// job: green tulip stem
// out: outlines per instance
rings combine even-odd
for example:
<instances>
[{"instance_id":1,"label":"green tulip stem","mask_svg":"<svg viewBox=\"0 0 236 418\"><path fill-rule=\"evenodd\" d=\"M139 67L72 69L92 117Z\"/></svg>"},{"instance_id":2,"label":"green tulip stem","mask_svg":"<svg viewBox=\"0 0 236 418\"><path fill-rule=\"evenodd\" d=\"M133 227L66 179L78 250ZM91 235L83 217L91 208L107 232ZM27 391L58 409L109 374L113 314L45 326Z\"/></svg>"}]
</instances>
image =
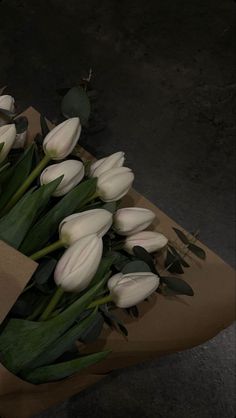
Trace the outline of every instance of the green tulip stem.
<instances>
[{"instance_id":1,"label":"green tulip stem","mask_svg":"<svg viewBox=\"0 0 236 418\"><path fill-rule=\"evenodd\" d=\"M49 303L44 311L40 317L40 321L44 321L48 319L50 315L53 311L62 297L64 293L64 290L60 287L58 287L51 299Z\"/></svg>"},{"instance_id":2,"label":"green tulip stem","mask_svg":"<svg viewBox=\"0 0 236 418\"><path fill-rule=\"evenodd\" d=\"M4 209L4 213L6 213L17 203L27 190L33 182L47 165L51 159L52 158L46 155L43 158L30 174L27 178L22 184L16 192L11 198L8 203L5 207Z\"/></svg>"},{"instance_id":3,"label":"green tulip stem","mask_svg":"<svg viewBox=\"0 0 236 418\"><path fill-rule=\"evenodd\" d=\"M53 243L48 246L47 246L36 252L31 255L30 258L35 261L39 259L52 252L53 252L58 249L64 247L64 244L62 240L59 240Z\"/></svg>"},{"instance_id":4,"label":"green tulip stem","mask_svg":"<svg viewBox=\"0 0 236 418\"><path fill-rule=\"evenodd\" d=\"M43 310L47 306L48 300L49 302L48 296L45 296L38 305L32 314L26 318L27 320L32 321L36 320L36 318L40 315Z\"/></svg>"},{"instance_id":5,"label":"green tulip stem","mask_svg":"<svg viewBox=\"0 0 236 418\"><path fill-rule=\"evenodd\" d=\"M102 305L112 301L112 297L110 293L109 295L105 296L102 298L96 300L91 303L88 307L88 309L94 308L100 305Z\"/></svg>"}]
</instances>

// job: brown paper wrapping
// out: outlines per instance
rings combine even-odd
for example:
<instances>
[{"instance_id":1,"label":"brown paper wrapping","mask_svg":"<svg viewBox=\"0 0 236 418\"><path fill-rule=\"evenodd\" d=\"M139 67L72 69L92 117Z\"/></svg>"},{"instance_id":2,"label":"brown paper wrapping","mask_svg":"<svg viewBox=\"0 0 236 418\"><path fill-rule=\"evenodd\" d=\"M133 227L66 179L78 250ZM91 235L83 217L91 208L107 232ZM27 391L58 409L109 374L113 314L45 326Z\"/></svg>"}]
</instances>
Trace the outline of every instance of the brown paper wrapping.
<instances>
[{"instance_id":1,"label":"brown paper wrapping","mask_svg":"<svg viewBox=\"0 0 236 418\"><path fill-rule=\"evenodd\" d=\"M186 349L202 343L213 337L219 332L232 323L235 318L235 271L204 245L200 243L207 255L206 261L201 261L193 256L189 259L191 266L183 276L193 288L195 292L195 297L164 297L158 294L152 297L149 303L143 303L140 307L140 316L138 320L132 319L122 311L118 312L129 332L128 340L115 331L105 328L99 340L87 347L87 351L111 348L113 353L104 361L80 374L59 382L35 386L21 380L10 373L4 367L0 365L0 417L5 418L27 418L40 411L77 393L103 378L105 374L114 369L128 366L164 354ZM0 243L0 323L5 316L30 278L37 264L4 243ZM179 227L176 223L136 191L132 190L124 200L124 205L132 205L149 208L155 212L157 217L154 228L162 232L171 240L177 240L172 227ZM35 134L40 131L39 114L36 110L30 108L24 113L29 119L29 131L28 140L31 141ZM90 157L87 151L80 149L84 157Z\"/></svg>"}]
</instances>

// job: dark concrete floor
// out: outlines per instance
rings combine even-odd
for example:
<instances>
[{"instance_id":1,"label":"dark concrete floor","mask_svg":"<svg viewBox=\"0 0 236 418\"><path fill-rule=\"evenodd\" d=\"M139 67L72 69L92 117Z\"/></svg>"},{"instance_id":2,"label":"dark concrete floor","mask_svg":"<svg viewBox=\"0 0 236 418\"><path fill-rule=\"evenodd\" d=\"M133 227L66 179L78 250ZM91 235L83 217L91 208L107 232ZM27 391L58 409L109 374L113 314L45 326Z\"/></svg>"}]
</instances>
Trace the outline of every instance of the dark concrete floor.
<instances>
[{"instance_id":1,"label":"dark concrete floor","mask_svg":"<svg viewBox=\"0 0 236 418\"><path fill-rule=\"evenodd\" d=\"M51 118L58 117L59 99L55 89L72 85L92 67L95 75L94 85L99 91L99 112L107 122L107 129L99 134L90 136L85 144L90 151L99 156L121 149L127 152L127 162L136 173L135 187L190 231L200 228L202 240L231 264L235 264L235 233L234 226L235 192L234 166L235 158L235 120L236 84L233 43L235 3L228 0L224 2L207 0L191 1L150 0L108 1L51 0L38 2L26 0L2 0L0 4L0 85L7 85L22 109L31 104ZM98 386L40 417L85 417L96 416L164 418L233 418L236 412L233 405L235 352L234 347L235 338L234 329L230 328L204 346L116 374Z\"/></svg>"}]
</instances>

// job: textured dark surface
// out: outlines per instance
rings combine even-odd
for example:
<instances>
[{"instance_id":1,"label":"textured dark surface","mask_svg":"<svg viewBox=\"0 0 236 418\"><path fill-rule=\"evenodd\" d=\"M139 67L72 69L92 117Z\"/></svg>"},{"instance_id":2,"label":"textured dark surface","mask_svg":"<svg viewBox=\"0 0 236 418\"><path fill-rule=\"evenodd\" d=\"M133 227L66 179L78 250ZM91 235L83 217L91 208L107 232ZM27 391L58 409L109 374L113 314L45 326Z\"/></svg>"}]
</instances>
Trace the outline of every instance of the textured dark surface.
<instances>
[{"instance_id":1,"label":"textured dark surface","mask_svg":"<svg viewBox=\"0 0 236 418\"><path fill-rule=\"evenodd\" d=\"M107 122L107 130L89 137L86 144L89 150L99 156L121 149L127 152L127 164L133 167L136 175L135 186L138 190L190 231L200 228L202 240L231 264L235 264L234 193L235 130L235 100L236 84L234 58L235 50L233 43L235 5L234 1L214 2L208 0L192 1L149 0L109 1L51 0L40 2L0 0L0 85L7 84L21 109L31 104L51 118L58 118L59 99L55 89L72 85L92 67L95 75L95 86L99 91L99 112ZM233 418L235 414L233 403L235 354L234 349L235 335L232 327L219 335L216 339L201 347L116 374L94 388L85 392L44 417L84 417L97 416L130 417Z\"/></svg>"}]
</instances>

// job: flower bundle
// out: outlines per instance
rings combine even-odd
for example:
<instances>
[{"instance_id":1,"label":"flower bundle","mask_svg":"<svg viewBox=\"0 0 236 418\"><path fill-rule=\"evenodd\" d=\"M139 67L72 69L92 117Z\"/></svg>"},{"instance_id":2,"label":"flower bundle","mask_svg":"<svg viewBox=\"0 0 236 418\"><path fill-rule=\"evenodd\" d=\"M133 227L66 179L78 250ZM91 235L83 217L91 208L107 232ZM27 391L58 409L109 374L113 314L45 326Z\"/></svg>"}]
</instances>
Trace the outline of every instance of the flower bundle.
<instances>
[{"instance_id":1,"label":"flower bundle","mask_svg":"<svg viewBox=\"0 0 236 418\"><path fill-rule=\"evenodd\" d=\"M75 157L73 152L81 133L81 125L78 116L67 119L50 131L46 129L46 133L40 143L36 141L15 155L14 150L17 134L14 119L9 124L3 118L0 129L0 238L7 243L38 263L38 268L0 328L0 360L11 372L30 382L37 384L62 379L105 358L110 352L105 351L83 355L75 342L85 344L98 338L105 322L127 335L127 330L115 314L116 307L126 309L128 313L137 314L136 305L150 297L156 291L165 295L183 295L193 296L193 290L183 279L167 275L165 271L181 273L178 269L189 266L183 257L161 232L154 231L149 228L156 217L151 210L138 207L121 207L121 200L133 185L134 175L131 169L124 166L125 156L123 152L118 152L94 162L81 160L79 156ZM177 230L177 234L183 243L185 251L191 251L203 259L205 254L182 232ZM12 112L13 100L0 95L0 108ZM156 253L163 255L165 260L161 275L157 269Z\"/></svg>"}]
</instances>

